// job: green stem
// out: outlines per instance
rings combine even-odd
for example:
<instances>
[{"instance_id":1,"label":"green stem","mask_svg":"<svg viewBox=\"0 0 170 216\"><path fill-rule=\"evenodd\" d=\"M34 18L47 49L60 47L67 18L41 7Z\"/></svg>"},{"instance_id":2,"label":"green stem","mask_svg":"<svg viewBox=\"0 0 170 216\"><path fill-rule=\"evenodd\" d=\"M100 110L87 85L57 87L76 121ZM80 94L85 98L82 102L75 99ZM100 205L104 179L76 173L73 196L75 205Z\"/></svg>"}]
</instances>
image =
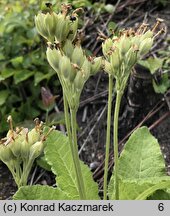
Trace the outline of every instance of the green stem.
<instances>
[{"instance_id":1,"label":"green stem","mask_svg":"<svg viewBox=\"0 0 170 216\"><path fill-rule=\"evenodd\" d=\"M77 136L76 129L76 109L72 109L70 110L71 112L71 119L72 133L73 155L73 159L75 167L76 173L76 177L78 186L79 194L81 200L85 200L86 198L84 183L83 179L82 172L81 168L80 163L78 152Z\"/></svg>"},{"instance_id":2,"label":"green stem","mask_svg":"<svg viewBox=\"0 0 170 216\"><path fill-rule=\"evenodd\" d=\"M46 112L46 118L45 119L46 125L48 125L48 121L49 109L47 107Z\"/></svg>"},{"instance_id":3,"label":"green stem","mask_svg":"<svg viewBox=\"0 0 170 216\"><path fill-rule=\"evenodd\" d=\"M122 92L118 90L117 93L116 97L116 101L114 115L114 176L115 192L115 199L118 200L119 200L119 187L118 170L118 121L120 106L120 104L122 96Z\"/></svg>"},{"instance_id":4,"label":"green stem","mask_svg":"<svg viewBox=\"0 0 170 216\"><path fill-rule=\"evenodd\" d=\"M64 108L65 120L67 132L68 134L69 142L72 143L72 140L71 127L70 121L69 110L67 99L63 91Z\"/></svg>"},{"instance_id":5,"label":"green stem","mask_svg":"<svg viewBox=\"0 0 170 216\"><path fill-rule=\"evenodd\" d=\"M107 186L108 170L109 157L110 141L110 135L111 121L111 117L112 101L113 84L113 79L112 75L109 75L109 86L108 103L107 120L107 129L106 142L105 159L104 177L104 200L107 200Z\"/></svg>"},{"instance_id":6,"label":"green stem","mask_svg":"<svg viewBox=\"0 0 170 216\"><path fill-rule=\"evenodd\" d=\"M76 133L76 111L72 110L71 113L71 123L70 125L69 109L67 99L64 93L63 92L64 106L65 120L70 146L71 151L74 165L75 173L76 173L76 177L79 193L80 199L86 199L84 186L81 169L78 154L77 138ZM71 131L71 124L72 126L72 134Z\"/></svg>"}]
</instances>

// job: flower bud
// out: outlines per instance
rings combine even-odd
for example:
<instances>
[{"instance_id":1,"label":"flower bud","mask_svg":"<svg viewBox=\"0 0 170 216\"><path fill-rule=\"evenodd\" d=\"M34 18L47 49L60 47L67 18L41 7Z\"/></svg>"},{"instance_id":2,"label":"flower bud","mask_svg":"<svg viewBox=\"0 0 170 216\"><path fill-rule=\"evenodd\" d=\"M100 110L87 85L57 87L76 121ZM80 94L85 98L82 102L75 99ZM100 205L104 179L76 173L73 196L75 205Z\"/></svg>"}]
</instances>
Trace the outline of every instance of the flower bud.
<instances>
[{"instance_id":1,"label":"flower bud","mask_svg":"<svg viewBox=\"0 0 170 216\"><path fill-rule=\"evenodd\" d=\"M47 39L49 34L44 22L45 16L47 16L43 13L39 13L36 17L35 15L35 22L36 28L39 34L45 38L46 39Z\"/></svg>"},{"instance_id":2,"label":"flower bud","mask_svg":"<svg viewBox=\"0 0 170 216\"><path fill-rule=\"evenodd\" d=\"M83 75L81 71L78 71L74 80L74 84L76 89L79 91L81 91L83 87L84 83L84 80Z\"/></svg>"},{"instance_id":3,"label":"flower bud","mask_svg":"<svg viewBox=\"0 0 170 216\"><path fill-rule=\"evenodd\" d=\"M111 66L110 61L109 63L106 59L104 63L104 68L107 73L112 74L113 71Z\"/></svg>"},{"instance_id":4,"label":"flower bud","mask_svg":"<svg viewBox=\"0 0 170 216\"><path fill-rule=\"evenodd\" d=\"M62 57L59 64L59 68L60 74L64 76L65 79L67 79L72 71L72 66L69 58L65 56L62 56Z\"/></svg>"},{"instance_id":5,"label":"flower bud","mask_svg":"<svg viewBox=\"0 0 170 216\"><path fill-rule=\"evenodd\" d=\"M113 41L109 38L110 39L106 39L104 43L102 43L102 50L105 57L108 58L109 57L108 53L113 45Z\"/></svg>"},{"instance_id":6,"label":"flower bud","mask_svg":"<svg viewBox=\"0 0 170 216\"><path fill-rule=\"evenodd\" d=\"M74 47L71 41L70 40L66 40L66 41L63 47L64 54L69 58L71 59L72 54L74 50Z\"/></svg>"},{"instance_id":7,"label":"flower bud","mask_svg":"<svg viewBox=\"0 0 170 216\"><path fill-rule=\"evenodd\" d=\"M140 45L139 49L139 53L140 55L144 55L148 53L151 48L153 44L153 39L151 38L147 38L143 40Z\"/></svg>"},{"instance_id":8,"label":"flower bud","mask_svg":"<svg viewBox=\"0 0 170 216\"><path fill-rule=\"evenodd\" d=\"M131 46L131 42L129 38L124 35L121 39L119 44L120 54L123 56L127 53Z\"/></svg>"},{"instance_id":9,"label":"flower bud","mask_svg":"<svg viewBox=\"0 0 170 216\"><path fill-rule=\"evenodd\" d=\"M81 68L82 70L82 75L84 76L82 76L85 82L88 78L89 78L91 69L91 64L86 58Z\"/></svg>"},{"instance_id":10,"label":"flower bud","mask_svg":"<svg viewBox=\"0 0 170 216\"><path fill-rule=\"evenodd\" d=\"M51 13L47 13L45 16L44 21L45 26L48 32L48 41L51 41L49 42L54 43L55 34L56 30L57 20L57 14L53 13L49 14Z\"/></svg>"},{"instance_id":11,"label":"flower bud","mask_svg":"<svg viewBox=\"0 0 170 216\"><path fill-rule=\"evenodd\" d=\"M110 61L112 69L115 70L119 69L120 63L121 61L119 51L117 48L112 54L110 57Z\"/></svg>"},{"instance_id":12,"label":"flower bud","mask_svg":"<svg viewBox=\"0 0 170 216\"><path fill-rule=\"evenodd\" d=\"M55 34L55 41L59 43L64 42L66 39L69 33L69 24L68 19L66 19L64 15L60 14L58 14L57 17L58 17L56 29Z\"/></svg>"},{"instance_id":13,"label":"flower bud","mask_svg":"<svg viewBox=\"0 0 170 216\"><path fill-rule=\"evenodd\" d=\"M134 66L134 65L137 61L137 51L135 51L133 47L131 47L125 56L125 60L124 61L127 68L130 68Z\"/></svg>"},{"instance_id":14,"label":"flower bud","mask_svg":"<svg viewBox=\"0 0 170 216\"><path fill-rule=\"evenodd\" d=\"M24 140L20 145L21 145L21 156L24 160L25 159L29 157L30 149L31 145L26 141L28 140Z\"/></svg>"},{"instance_id":15,"label":"flower bud","mask_svg":"<svg viewBox=\"0 0 170 216\"><path fill-rule=\"evenodd\" d=\"M52 49L48 47L46 52L47 56L47 59L52 68L59 74L59 69L58 71L59 67L59 63L61 59L62 56L59 50L53 49Z\"/></svg>"},{"instance_id":16,"label":"flower bud","mask_svg":"<svg viewBox=\"0 0 170 216\"><path fill-rule=\"evenodd\" d=\"M96 57L91 64L91 75L94 75L99 71L102 64L102 57Z\"/></svg>"},{"instance_id":17,"label":"flower bud","mask_svg":"<svg viewBox=\"0 0 170 216\"><path fill-rule=\"evenodd\" d=\"M0 160L1 160L5 163L7 163L11 160L15 158L11 150L8 145L6 146L5 146L2 144L0 144Z\"/></svg>"},{"instance_id":18,"label":"flower bud","mask_svg":"<svg viewBox=\"0 0 170 216\"><path fill-rule=\"evenodd\" d=\"M28 142L30 146L32 145L40 139L40 133L39 129L35 128L32 129L32 130L28 132Z\"/></svg>"},{"instance_id":19,"label":"flower bud","mask_svg":"<svg viewBox=\"0 0 170 216\"><path fill-rule=\"evenodd\" d=\"M78 19L77 16L75 21L70 23L69 28L70 26L70 30L68 35L68 39L72 41L75 39L77 33L78 25Z\"/></svg>"},{"instance_id":20,"label":"flower bud","mask_svg":"<svg viewBox=\"0 0 170 216\"><path fill-rule=\"evenodd\" d=\"M14 155L18 158L22 154L21 151L21 143L25 141L26 137L26 136L28 133L28 129L26 128L22 128L21 130L14 139L14 140L11 141L9 145L9 147Z\"/></svg>"},{"instance_id":21,"label":"flower bud","mask_svg":"<svg viewBox=\"0 0 170 216\"><path fill-rule=\"evenodd\" d=\"M142 40L146 39L147 38L152 38L153 36L153 32L150 30L148 30L148 31L144 33L145 34L141 36Z\"/></svg>"},{"instance_id":22,"label":"flower bud","mask_svg":"<svg viewBox=\"0 0 170 216\"><path fill-rule=\"evenodd\" d=\"M37 142L31 146L30 150L30 154L29 155L30 160L33 159L38 158L36 157L40 156L41 152L42 154L43 148L43 142L41 141L39 141Z\"/></svg>"},{"instance_id":23,"label":"flower bud","mask_svg":"<svg viewBox=\"0 0 170 216\"><path fill-rule=\"evenodd\" d=\"M76 46L72 54L72 58L71 58L73 63L77 64L80 68L84 62L85 59L84 54L82 48L78 46Z\"/></svg>"}]
</instances>

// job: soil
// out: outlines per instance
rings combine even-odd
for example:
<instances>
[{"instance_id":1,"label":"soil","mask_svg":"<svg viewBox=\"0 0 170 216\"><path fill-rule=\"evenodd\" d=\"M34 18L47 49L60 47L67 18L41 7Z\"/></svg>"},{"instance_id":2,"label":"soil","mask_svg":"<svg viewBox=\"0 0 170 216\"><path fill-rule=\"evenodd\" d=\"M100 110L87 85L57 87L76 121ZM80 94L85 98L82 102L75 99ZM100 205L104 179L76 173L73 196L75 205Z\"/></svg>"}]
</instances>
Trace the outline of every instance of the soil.
<instances>
[{"instance_id":1,"label":"soil","mask_svg":"<svg viewBox=\"0 0 170 216\"><path fill-rule=\"evenodd\" d=\"M122 101L121 105L119 121L119 130L120 152L129 134L144 118L146 120L140 125L145 125L149 127L151 132L158 140L166 162L167 172L170 175L170 105L170 96L163 94L156 94L153 89L152 84L152 78L149 72L145 69L139 66L137 66L130 77L128 86ZM90 166L91 169L94 173L94 179L100 183L101 183L103 178L102 165L104 157L106 130L107 98L108 93L107 89L108 83L108 77L106 73L101 72L88 80L81 96L80 108L77 115L79 128L78 133L79 148L81 152L80 156L83 161ZM163 42L166 37L169 37L170 33L170 23L166 22L166 20L170 20L170 6L164 7L158 5L152 4L151 1L132 0L134 1L125 0L118 6L114 15L103 14L95 20L91 11L87 11L84 18L86 23L84 43L83 43L86 48L91 49L95 54L99 54L101 50L100 48L101 43L96 41L97 33L99 29L106 35L105 23L111 20L118 24L121 27L134 27L144 20L153 23L157 17L164 18L168 31L165 37L157 43L151 54L154 55L160 49L166 49L167 45ZM10 173L5 165L0 162L0 199L11 199L17 188ZM52 173L45 171L41 168L35 165L30 175L29 182L52 185L55 184L55 178ZM113 167L113 158L110 161L110 167ZM115 99L113 95L113 105L114 107ZM115 1L109 1L109 3L114 3L115 6ZM147 117L149 112L149 119Z\"/></svg>"}]
</instances>

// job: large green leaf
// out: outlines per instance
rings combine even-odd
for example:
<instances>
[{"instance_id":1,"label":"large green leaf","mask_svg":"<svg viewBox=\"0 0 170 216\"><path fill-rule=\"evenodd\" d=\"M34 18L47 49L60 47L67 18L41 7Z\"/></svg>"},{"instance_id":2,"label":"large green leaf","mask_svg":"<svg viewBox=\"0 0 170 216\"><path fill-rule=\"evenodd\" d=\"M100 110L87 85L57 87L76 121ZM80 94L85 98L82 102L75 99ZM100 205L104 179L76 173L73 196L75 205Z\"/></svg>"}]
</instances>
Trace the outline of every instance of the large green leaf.
<instances>
[{"instance_id":1,"label":"large green leaf","mask_svg":"<svg viewBox=\"0 0 170 216\"><path fill-rule=\"evenodd\" d=\"M120 200L140 200L147 199L149 196L152 200L156 199L156 192L157 190L166 189L166 187L170 187L170 177L167 176L162 178L158 177L154 178L139 179L130 180L128 179L120 180L119 187L120 194L119 197ZM110 193L110 199L115 199L114 194L113 192L111 195ZM162 193L162 195L160 199L162 198L163 199L165 198L165 194L164 193L164 197ZM155 196L151 196L151 195L155 193ZM113 184L112 186L113 189ZM166 195L167 197L167 192ZM113 183L113 181L111 182ZM111 185L110 186L111 188Z\"/></svg>"},{"instance_id":2,"label":"large green leaf","mask_svg":"<svg viewBox=\"0 0 170 216\"><path fill-rule=\"evenodd\" d=\"M50 187L50 186L35 185L33 186L25 186L20 188L13 197L14 200L65 200L69 199L66 193L65 193L57 188Z\"/></svg>"},{"instance_id":3,"label":"large green leaf","mask_svg":"<svg viewBox=\"0 0 170 216\"><path fill-rule=\"evenodd\" d=\"M143 127L136 130L131 136L125 145L125 147L119 159L119 178L120 180L119 185L120 199L131 199L131 200L143 197L143 192L146 197L151 195L149 190L151 187L153 194L156 190L161 189L162 181L167 181L167 186L169 183L170 177L167 177L166 173L164 160L161 152L159 144L155 138L154 138L146 127ZM109 195L110 199L114 199L115 194L114 187L114 174L113 174L110 181L109 186ZM157 188L152 188L154 186Z\"/></svg>"},{"instance_id":4,"label":"large green leaf","mask_svg":"<svg viewBox=\"0 0 170 216\"><path fill-rule=\"evenodd\" d=\"M125 145L125 147L119 159L119 175L124 179L140 179L152 177L159 177L166 176L165 164L163 156L161 152L159 144L156 138L152 136L147 127L142 127L138 129L131 135L131 136Z\"/></svg>"},{"instance_id":5,"label":"large green leaf","mask_svg":"<svg viewBox=\"0 0 170 216\"><path fill-rule=\"evenodd\" d=\"M78 189L76 179L71 152L69 144L68 139L65 135L58 131L53 131L48 137L46 142L45 155L48 162L51 165L53 173L56 174L56 181L59 188L63 191L67 192L71 199L79 199ZM99 199L98 194L98 188L97 184L93 181L91 172L87 165L83 164L83 162L81 162L81 166L84 182L85 184L85 188L87 199Z\"/></svg>"}]
</instances>

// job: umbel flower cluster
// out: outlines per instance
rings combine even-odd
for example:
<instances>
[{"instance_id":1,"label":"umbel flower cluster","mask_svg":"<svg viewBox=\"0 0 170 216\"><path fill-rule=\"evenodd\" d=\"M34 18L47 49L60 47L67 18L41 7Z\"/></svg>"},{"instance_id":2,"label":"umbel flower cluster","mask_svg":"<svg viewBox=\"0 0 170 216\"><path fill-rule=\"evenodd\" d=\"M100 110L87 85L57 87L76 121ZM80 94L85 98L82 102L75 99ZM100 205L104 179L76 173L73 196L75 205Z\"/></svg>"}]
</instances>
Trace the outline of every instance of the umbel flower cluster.
<instances>
[{"instance_id":1,"label":"umbel flower cluster","mask_svg":"<svg viewBox=\"0 0 170 216\"><path fill-rule=\"evenodd\" d=\"M152 46L155 37L163 31L161 29L155 36L154 33L160 22L159 18L157 22L154 26L152 30L148 29L148 25L144 23L139 27L136 31L132 29L124 30L120 31L118 35L116 37L115 35L111 38L106 39L102 46L104 55L106 60L105 63L105 71L113 75L116 80L116 89L122 91L123 91L128 78L133 67L141 57L148 53Z\"/></svg>"},{"instance_id":2,"label":"umbel flower cluster","mask_svg":"<svg viewBox=\"0 0 170 216\"><path fill-rule=\"evenodd\" d=\"M7 166L11 172L18 186L19 187L27 184L27 179L32 166L34 161L37 157L39 157L43 150L44 146L44 142L46 138L52 129L52 127L45 136L43 133L43 129L42 128L43 124L41 121L40 123L38 119L35 120L35 126L31 131L30 129L21 127L21 128L18 127L14 130L12 122L12 118L13 117L9 116L8 121L10 125L10 129L7 134L6 137L1 139L0 142L0 160L7 165Z\"/></svg>"},{"instance_id":3,"label":"umbel flower cluster","mask_svg":"<svg viewBox=\"0 0 170 216\"><path fill-rule=\"evenodd\" d=\"M46 52L48 61L52 67L57 73L59 78L65 95L66 95L69 105L73 108L78 107L80 94L83 88L84 84L90 76L95 74L99 69L101 65L102 61L102 57L95 58L91 57L87 57L80 44L79 40L76 39L77 33L78 21L77 10L70 13L70 5L66 5L62 4L62 12L57 14L53 12L44 14L40 13L35 17L35 21L36 27L40 35L44 37L47 41L48 47Z\"/></svg>"}]
</instances>

